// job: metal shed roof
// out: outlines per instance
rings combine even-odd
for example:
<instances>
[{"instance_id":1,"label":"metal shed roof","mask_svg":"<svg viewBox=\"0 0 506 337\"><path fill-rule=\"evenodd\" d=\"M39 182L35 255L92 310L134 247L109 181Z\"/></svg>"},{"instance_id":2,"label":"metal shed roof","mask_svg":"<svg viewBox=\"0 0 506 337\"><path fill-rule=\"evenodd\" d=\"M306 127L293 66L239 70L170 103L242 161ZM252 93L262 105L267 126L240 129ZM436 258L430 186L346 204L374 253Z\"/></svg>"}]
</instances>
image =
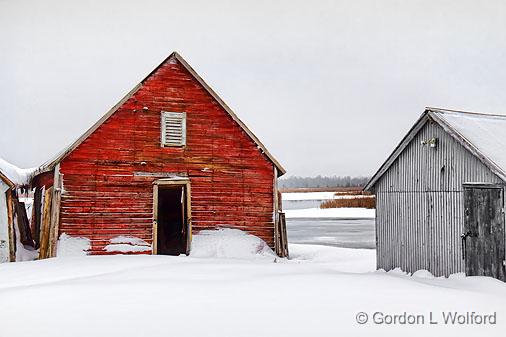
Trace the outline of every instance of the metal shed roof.
<instances>
[{"instance_id":1,"label":"metal shed roof","mask_svg":"<svg viewBox=\"0 0 506 337\"><path fill-rule=\"evenodd\" d=\"M174 52L169 56L152 71L98 121L77 140L39 168L38 173L46 172L51 170L69 154L75 149L110 117L115 113L117 109L138 91L149 77L154 73L164 64L172 59L177 60L204 88L219 104L245 132L253 141L257 145L260 150L274 165L278 171L278 177L286 173L286 171L283 167L254 134L239 118L232 110L218 95L197 73L177 52Z\"/></svg>"},{"instance_id":2,"label":"metal shed roof","mask_svg":"<svg viewBox=\"0 0 506 337\"><path fill-rule=\"evenodd\" d=\"M425 111L380 168L373 176L364 188L366 190L371 190L375 184L389 168L413 138L429 119L434 121L475 156L479 158L484 164L502 180L506 181L506 116L504 115L469 112L437 108L427 107Z\"/></svg>"}]
</instances>

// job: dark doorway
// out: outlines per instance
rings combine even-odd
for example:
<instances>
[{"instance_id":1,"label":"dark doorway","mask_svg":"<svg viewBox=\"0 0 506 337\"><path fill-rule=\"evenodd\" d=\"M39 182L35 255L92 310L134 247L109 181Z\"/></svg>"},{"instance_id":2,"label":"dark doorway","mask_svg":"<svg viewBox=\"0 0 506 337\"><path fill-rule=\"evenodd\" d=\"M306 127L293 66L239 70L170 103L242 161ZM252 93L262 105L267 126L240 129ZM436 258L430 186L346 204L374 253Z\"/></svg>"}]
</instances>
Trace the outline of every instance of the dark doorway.
<instances>
[{"instance_id":1,"label":"dark doorway","mask_svg":"<svg viewBox=\"0 0 506 337\"><path fill-rule=\"evenodd\" d=\"M466 275L471 276L490 276L501 280L506 281L505 272L505 229L503 209L504 201L503 190L503 186L473 185L466 185L464 188L464 209L465 213L464 232L461 237L466 271Z\"/></svg>"},{"instance_id":2,"label":"dark doorway","mask_svg":"<svg viewBox=\"0 0 506 337\"><path fill-rule=\"evenodd\" d=\"M157 253L161 255L178 255L186 253L187 241L187 224L186 199L185 186L177 185L172 186L158 186L157 235Z\"/></svg>"}]
</instances>

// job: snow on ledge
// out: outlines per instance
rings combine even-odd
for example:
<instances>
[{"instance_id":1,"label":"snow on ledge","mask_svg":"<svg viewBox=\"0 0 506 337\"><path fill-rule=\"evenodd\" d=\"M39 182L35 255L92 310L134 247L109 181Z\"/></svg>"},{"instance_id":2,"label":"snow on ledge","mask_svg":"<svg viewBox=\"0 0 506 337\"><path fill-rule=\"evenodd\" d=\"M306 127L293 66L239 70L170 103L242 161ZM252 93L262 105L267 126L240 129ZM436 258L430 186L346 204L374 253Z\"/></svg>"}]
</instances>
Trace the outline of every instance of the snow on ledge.
<instances>
[{"instance_id":1,"label":"snow on ledge","mask_svg":"<svg viewBox=\"0 0 506 337\"><path fill-rule=\"evenodd\" d=\"M237 229L222 228L215 230L203 230L193 236L190 253L190 257L222 258L245 259L267 259L272 260L276 259L276 255L266 243L262 239Z\"/></svg>"},{"instance_id":2,"label":"snow on ledge","mask_svg":"<svg viewBox=\"0 0 506 337\"><path fill-rule=\"evenodd\" d=\"M121 253L138 252L151 251L152 249L151 245L145 241L139 238L131 236L118 236L110 239L110 244L103 249L108 252L117 252Z\"/></svg>"},{"instance_id":3,"label":"snow on ledge","mask_svg":"<svg viewBox=\"0 0 506 337\"><path fill-rule=\"evenodd\" d=\"M123 236L118 236L113 238L110 240L111 244L126 244L142 246L150 246L147 242L137 237L131 236L125 236L121 235Z\"/></svg>"},{"instance_id":4,"label":"snow on ledge","mask_svg":"<svg viewBox=\"0 0 506 337\"><path fill-rule=\"evenodd\" d=\"M91 249L91 244L89 239L84 237L74 237L70 236L65 233L62 233L57 243L57 257L73 257L86 256L89 249Z\"/></svg>"},{"instance_id":5,"label":"snow on ledge","mask_svg":"<svg viewBox=\"0 0 506 337\"><path fill-rule=\"evenodd\" d=\"M126 253L135 252L141 252L150 251L152 250L151 246L139 246L127 244L108 244L104 249L105 251L110 252Z\"/></svg>"}]
</instances>

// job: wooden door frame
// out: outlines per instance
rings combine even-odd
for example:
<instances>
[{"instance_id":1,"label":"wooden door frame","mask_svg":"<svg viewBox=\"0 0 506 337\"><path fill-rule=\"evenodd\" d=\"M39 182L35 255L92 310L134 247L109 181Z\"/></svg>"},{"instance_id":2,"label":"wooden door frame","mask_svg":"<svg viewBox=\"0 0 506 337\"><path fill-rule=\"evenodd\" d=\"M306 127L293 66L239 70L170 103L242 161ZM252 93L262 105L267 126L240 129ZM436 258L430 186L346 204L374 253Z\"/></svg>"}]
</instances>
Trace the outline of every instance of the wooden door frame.
<instances>
[{"instance_id":1,"label":"wooden door frame","mask_svg":"<svg viewBox=\"0 0 506 337\"><path fill-rule=\"evenodd\" d=\"M169 178L165 179L160 179L153 182L153 215L152 238L152 255L157 255L158 251L157 243L158 215L158 192L159 186L177 186L185 188L186 198L186 219L187 225L186 244L186 254L188 255L190 251L192 236L192 228L191 205L191 184L189 178Z\"/></svg>"}]
</instances>

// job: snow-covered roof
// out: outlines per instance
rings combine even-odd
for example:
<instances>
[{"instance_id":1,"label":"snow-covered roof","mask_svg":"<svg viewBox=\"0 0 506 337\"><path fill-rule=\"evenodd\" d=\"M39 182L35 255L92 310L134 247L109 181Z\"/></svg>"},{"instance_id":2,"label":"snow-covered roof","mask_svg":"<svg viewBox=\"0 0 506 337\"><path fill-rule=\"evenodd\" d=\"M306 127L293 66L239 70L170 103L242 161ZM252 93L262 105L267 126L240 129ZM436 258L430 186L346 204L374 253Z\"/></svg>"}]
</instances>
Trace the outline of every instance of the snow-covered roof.
<instances>
[{"instance_id":1,"label":"snow-covered roof","mask_svg":"<svg viewBox=\"0 0 506 337\"><path fill-rule=\"evenodd\" d=\"M427 107L425 111L394 151L367 184L364 190L370 190L378 180L386 171L427 121L431 120L437 123L447 132L473 154L477 157L493 172L506 182L506 115L489 114L469 112Z\"/></svg>"},{"instance_id":2,"label":"snow-covered roof","mask_svg":"<svg viewBox=\"0 0 506 337\"><path fill-rule=\"evenodd\" d=\"M18 185L24 185L28 184L31 178L36 170L35 168L25 169L20 168L8 162L1 158L0 159L0 176L7 184L11 186Z\"/></svg>"},{"instance_id":3,"label":"snow-covered roof","mask_svg":"<svg viewBox=\"0 0 506 337\"><path fill-rule=\"evenodd\" d=\"M439 110L433 110L432 113L438 117L469 144L474 146L477 151L506 174L506 116L502 115L497 115Z\"/></svg>"}]
</instances>

